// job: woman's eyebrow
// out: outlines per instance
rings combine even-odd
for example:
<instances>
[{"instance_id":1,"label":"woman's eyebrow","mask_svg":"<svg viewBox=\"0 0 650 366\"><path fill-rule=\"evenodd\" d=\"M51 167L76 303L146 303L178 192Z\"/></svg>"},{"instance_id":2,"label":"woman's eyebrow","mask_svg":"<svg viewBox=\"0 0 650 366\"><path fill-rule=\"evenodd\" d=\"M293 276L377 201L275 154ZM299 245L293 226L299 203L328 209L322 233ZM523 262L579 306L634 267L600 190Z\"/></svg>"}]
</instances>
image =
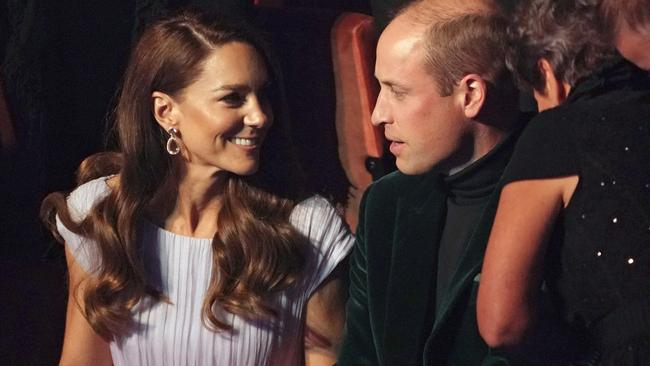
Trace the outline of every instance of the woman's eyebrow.
<instances>
[{"instance_id":1,"label":"woman's eyebrow","mask_svg":"<svg viewBox=\"0 0 650 366\"><path fill-rule=\"evenodd\" d=\"M223 84L225 85L221 85L214 89L213 90L213 91L230 90L234 90L236 91L247 90L251 88L247 85L243 84Z\"/></svg>"}]
</instances>

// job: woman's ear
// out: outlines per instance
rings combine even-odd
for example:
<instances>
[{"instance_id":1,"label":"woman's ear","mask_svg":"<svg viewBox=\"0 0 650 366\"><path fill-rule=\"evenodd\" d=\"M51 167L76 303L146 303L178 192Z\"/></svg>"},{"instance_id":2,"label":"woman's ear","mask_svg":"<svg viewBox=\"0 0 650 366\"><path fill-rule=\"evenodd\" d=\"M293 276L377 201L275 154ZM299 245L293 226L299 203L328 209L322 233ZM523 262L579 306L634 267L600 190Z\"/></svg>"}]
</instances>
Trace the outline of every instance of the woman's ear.
<instances>
[{"instance_id":1,"label":"woman's ear","mask_svg":"<svg viewBox=\"0 0 650 366\"><path fill-rule=\"evenodd\" d=\"M154 117L160 126L166 131L173 127L176 127L178 123L176 116L176 112L177 106L172 97L165 93L157 91L152 92L152 108Z\"/></svg>"},{"instance_id":2,"label":"woman's ear","mask_svg":"<svg viewBox=\"0 0 650 366\"><path fill-rule=\"evenodd\" d=\"M563 103L566 99L572 87L567 82L558 79L550 63L547 59L543 58L538 61L539 70L544 82L544 86L543 90L534 90L534 96L538 105L538 109L540 112L547 109L553 108Z\"/></svg>"},{"instance_id":3,"label":"woman's ear","mask_svg":"<svg viewBox=\"0 0 650 366\"><path fill-rule=\"evenodd\" d=\"M466 118L470 119L474 119L479 115L487 97L487 85L484 79L479 74L468 74L460 81L458 89L463 99L463 111Z\"/></svg>"}]
</instances>

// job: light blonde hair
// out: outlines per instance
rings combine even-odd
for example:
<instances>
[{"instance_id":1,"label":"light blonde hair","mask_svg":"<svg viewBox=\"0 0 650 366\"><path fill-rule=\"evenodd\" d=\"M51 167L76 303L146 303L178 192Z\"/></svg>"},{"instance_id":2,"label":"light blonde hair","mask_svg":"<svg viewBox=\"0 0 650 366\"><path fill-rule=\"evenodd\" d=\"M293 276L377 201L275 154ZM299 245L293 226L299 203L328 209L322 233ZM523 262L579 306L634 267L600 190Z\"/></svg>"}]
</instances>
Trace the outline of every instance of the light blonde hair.
<instances>
[{"instance_id":1,"label":"light blonde hair","mask_svg":"<svg viewBox=\"0 0 650 366\"><path fill-rule=\"evenodd\" d=\"M602 0L600 6L603 17L609 26L612 32L618 31L623 24L627 24L631 30L641 33L646 36L650 37L650 0Z\"/></svg>"}]
</instances>

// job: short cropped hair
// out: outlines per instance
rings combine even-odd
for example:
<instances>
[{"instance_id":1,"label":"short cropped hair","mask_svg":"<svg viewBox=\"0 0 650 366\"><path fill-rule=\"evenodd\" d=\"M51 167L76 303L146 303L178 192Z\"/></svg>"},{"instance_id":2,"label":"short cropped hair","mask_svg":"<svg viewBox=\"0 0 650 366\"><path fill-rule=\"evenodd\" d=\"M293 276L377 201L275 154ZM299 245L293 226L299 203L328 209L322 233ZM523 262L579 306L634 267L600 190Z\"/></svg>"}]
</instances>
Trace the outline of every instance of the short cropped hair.
<instances>
[{"instance_id":1,"label":"short cropped hair","mask_svg":"<svg viewBox=\"0 0 650 366\"><path fill-rule=\"evenodd\" d=\"M396 14L408 16L416 23L427 27L425 33L426 63L442 95L450 95L463 76L474 73L479 75L488 82L499 87L502 79L507 73L504 57L507 23L498 5L493 0L451 0L447 1L433 0L421 0L410 3Z\"/></svg>"},{"instance_id":2,"label":"short cropped hair","mask_svg":"<svg viewBox=\"0 0 650 366\"><path fill-rule=\"evenodd\" d=\"M525 90L544 90L545 81L539 67L539 61L543 58L549 62L557 78L573 86L579 80L597 70L602 64L616 55L613 44L609 42L607 33L599 15L598 0L523 0L518 4L511 24L508 28L508 45L506 55L506 64L512 72L519 87Z\"/></svg>"},{"instance_id":3,"label":"short cropped hair","mask_svg":"<svg viewBox=\"0 0 650 366\"><path fill-rule=\"evenodd\" d=\"M646 35L650 37L650 0L602 0L601 9L603 17L611 30L615 32L626 22L630 29Z\"/></svg>"}]
</instances>

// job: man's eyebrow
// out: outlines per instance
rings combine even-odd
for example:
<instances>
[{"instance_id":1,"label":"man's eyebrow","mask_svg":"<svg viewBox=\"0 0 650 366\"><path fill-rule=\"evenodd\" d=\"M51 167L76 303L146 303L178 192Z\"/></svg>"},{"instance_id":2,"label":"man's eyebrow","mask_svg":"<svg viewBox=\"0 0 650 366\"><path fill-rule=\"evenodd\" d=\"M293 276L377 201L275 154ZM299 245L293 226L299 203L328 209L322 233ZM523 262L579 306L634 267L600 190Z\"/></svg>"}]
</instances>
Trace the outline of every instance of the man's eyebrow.
<instances>
[{"instance_id":1,"label":"man's eyebrow","mask_svg":"<svg viewBox=\"0 0 650 366\"><path fill-rule=\"evenodd\" d=\"M380 80L379 78L375 77L378 81L381 84L393 89L397 88L398 89L407 89L406 87L399 83L391 80Z\"/></svg>"}]
</instances>

